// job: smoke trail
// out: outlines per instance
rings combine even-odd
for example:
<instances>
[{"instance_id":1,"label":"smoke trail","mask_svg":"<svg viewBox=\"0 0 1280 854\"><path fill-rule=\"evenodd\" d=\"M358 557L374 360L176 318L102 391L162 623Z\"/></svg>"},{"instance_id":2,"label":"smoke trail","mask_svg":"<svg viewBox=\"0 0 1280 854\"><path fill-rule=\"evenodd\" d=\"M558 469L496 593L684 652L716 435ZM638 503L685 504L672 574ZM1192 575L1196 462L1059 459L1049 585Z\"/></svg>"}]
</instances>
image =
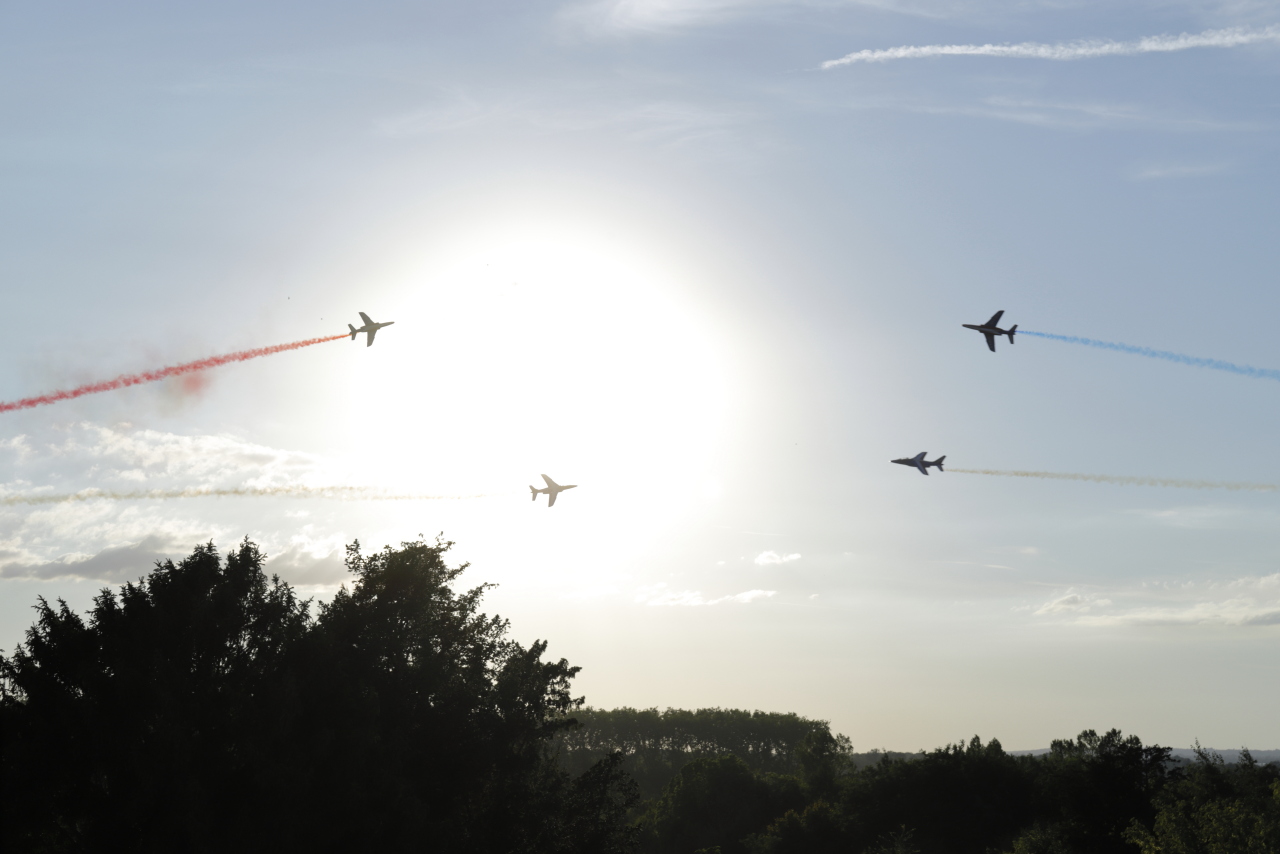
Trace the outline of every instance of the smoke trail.
<instances>
[{"instance_id":1,"label":"smoke trail","mask_svg":"<svg viewBox=\"0 0 1280 854\"><path fill-rule=\"evenodd\" d=\"M1164 487L1192 489L1221 489L1237 491L1276 491L1280 485L1272 484L1175 479L1151 477L1064 473L1036 471L971 469L947 468L947 472L964 473L1008 477L1083 481L1124 485Z\"/></svg>"},{"instance_id":2,"label":"smoke trail","mask_svg":"<svg viewBox=\"0 0 1280 854\"><path fill-rule=\"evenodd\" d=\"M163 500L210 497L281 497L384 501L456 500L490 497L490 494L446 495L385 493L368 487L331 486L327 487L281 486L277 487L202 488L174 490L110 491L97 489L67 494L19 494L0 498L0 506L37 505L108 500L112 501L133 500Z\"/></svg>"},{"instance_id":3,"label":"smoke trail","mask_svg":"<svg viewBox=\"0 0 1280 854\"><path fill-rule=\"evenodd\" d=\"M1027 335L1140 355L1152 358L1162 359L1192 366L1232 372L1244 376L1280 381L1280 370L1259 368L1213 359L1197 357L1167 351L1078 337L1023 330L1018 330L1018 335Z\"/></svg>"},{"instance_id":4,"label":"smoke trail","mask_svg":"<svg viewBox=\"0 0 1280 854\"><path fill-rule=\"evenodd\" d=\"M1260 30L1241 27L1206 31L1198 34L1162 35L1144 37L1134 41L1089 40L1052 44L1029 42L1014 44L987 44L902 46L888 49L856 51L838 59L825 61L820 65L823 69L863 62L884 62L892 60L944 56L979 56L1067 61L1107 56L1127 56L1150 53L1174 52L1196 48L1229 48L1263 42L1280 41L1280 27L1273 25Z\"/></svg>"},{"instance_id":5,"label":"smoke trail","mask_svg":"<svg viewBox=\"0 0 1280 854\"><path fill-rule=\"evenodd\" d=\"M112 379L84 385L75 388L9 402L0 402L0 413L50 404L83 396L161 380L171 377L188 374L231 363L244 361L348 337L345 333L336 335L241 351L136 374L122 375Z\"/></svg>"}]
</instances>

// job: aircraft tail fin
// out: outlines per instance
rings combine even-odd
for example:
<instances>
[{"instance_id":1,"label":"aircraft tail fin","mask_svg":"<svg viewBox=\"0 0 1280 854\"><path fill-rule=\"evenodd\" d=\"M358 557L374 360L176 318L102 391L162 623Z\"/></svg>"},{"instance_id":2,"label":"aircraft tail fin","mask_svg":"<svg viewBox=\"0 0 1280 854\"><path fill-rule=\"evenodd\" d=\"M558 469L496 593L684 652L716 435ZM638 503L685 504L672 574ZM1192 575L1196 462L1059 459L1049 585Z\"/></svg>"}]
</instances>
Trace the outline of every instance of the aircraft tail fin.
<instances>
[{"instance_id":1,"label":"aircraft tail fin","mask_svg":"<svg viewBox=\"0 0 1280 854\"><path fill-rule=\"evenodd\" d=\"M536 501L539 492L534 486L530 485L529 487L531 491L531 499Z\"/></svg>"},{"instance_id":2,"label":"aircraft tail fin","mask_svg":"<svg viewBox=\"0 0 1280 854\"><path fill-rule=\"evenodd\" d=\"M1017 324L1014 324L1008 331L1008 338L1010 344L1014 343L1014 336L1016 332L1017 328Z\"/></svg>"},{"instance_id":3,"label":"aircraft tail fin","mask_svg":"<svg viewBox=\"0 0 1280 854\"><path fill-rule=\"evenodd\" d=\"M945 455L939 457L936 461L936 465L940 471L944 471L943 464L945 459Z\"/></svg>"},{"instance_id":4,"label":"aircraft tail fin","mask_svg":"<svg viewBox=\"0 0 1280 854\"><path fill-rule=\"evenodd\" d=\"M353 325L349 324L348 325L350 332L350 336L353 341L356 339L357 331Z\"/></svg>"}]
</instances>

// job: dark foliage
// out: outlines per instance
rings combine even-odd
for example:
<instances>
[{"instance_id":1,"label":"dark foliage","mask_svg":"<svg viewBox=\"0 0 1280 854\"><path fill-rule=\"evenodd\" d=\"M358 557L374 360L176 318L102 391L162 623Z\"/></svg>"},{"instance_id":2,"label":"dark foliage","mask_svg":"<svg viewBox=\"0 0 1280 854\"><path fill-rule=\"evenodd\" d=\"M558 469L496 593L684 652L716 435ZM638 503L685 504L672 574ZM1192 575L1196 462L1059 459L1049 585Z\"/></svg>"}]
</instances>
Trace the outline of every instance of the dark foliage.
<instances>
[{"instance_id":1,"label":"dark foliage","mask_svg":"<svg viewBox=\"0 0 1280 854\"><path fill-rule=\"evenodd\" d=\"M625 756L624 768L635 778L645 799L655 799L686 764L698 759L733 754L756 773L803 774L806 762L811 773L821 773L824 761L834 775L836 766L844 767L850 749L848 737L831 735L828 723L791 714L712 708L693 711L678 709L636 709L627 707L610 710L583 708L574 714L581 726L559 736L562 763L570 771L578 773L616 750Z\"/></svg>"},{"instance_id":2,"label":"dark foliage","mask_svg":"<svg viewBox=\"0 0 1280 854\"><path fill-rule=\"evenodd\" d=\"M1094 730L1086 730L1074 740L1055 740L1048 755L1028 766L1033 774L1037 796L1036 814L1052 829L1052 836L1070 849L1109 854L1133 851L1123 836L1132 821L1149 827L1156 813L1151 801L1168 780L1170 749L1157 746L1144 746L1137 736L1123 737L1117 729L1100 736Z\"/></svg>"},{"instance_id":3,"label":"dark foliage","mask_svg":"<svg viewBox=\"0 0 1280 854\"><path fill-rule=\"evenodd\" d=\"M138 583L99 595L87 620L42 600L25 644L1 661L6 851L336 851L607 852L631 850L633 833L624 820L637 795L617 756L609 756L575 777L561 770L547 746L551 738L574 724L569 684L578 668L543 660L544 641L526 648L506 637L507 622L478 612L484 586L456 595L450 586L464 569L443 562L449 543L410 543L366 557L355 544L347 550L354 581L314 618L286 585L262 574L263 555L248 540L223 563L211 543L178 564L166 561Z\"/></svg>"},{"instance_id":4,"label":"dark foliage","mask_svg":"<svg viewBox=\"0 0 1280 854\"><path fill-rule=\"evenodd\" d=\"M805 796L796 778L754 774L743 760L733 755L697 759L685 766L641 820L643 850L654 852L689 852L717 847L722 854L743 854L745 847L742 841L749 835L765 828L772 817L803 806Z\"/></svg>"},{"instance_id":5,"label":"dark foliage","mask_svg":"<svg viewBox=\"0 0 1280 854\"><path fill-rule=\"evenodd\" d=\"M1143 854L1268 854L1280 851L1280 768L1275 763L1261 767L1246 750L1238 763L1227 766L1217 754L1198 749L1196 761L1158 794L1155 800L1155 820L1152 829L1134 821L1125 836Z\"/></svg>"},{"instance_id":6,"label":"dark foliage","mask_svg":"<svg viewBox=\"0 0 1280 854\"><path fill-rule=\"evenodd\" d=\"M748 773L743 763L701 759L686 768L643 815L644 847L653 854L688 854L697 850L762 854L1086 854L1115 851L1136 854L1271 854L1280 850L1280 768L1244 761L1232 767L1205 756L1191 769L1178 771L1165 748L1150 746L1114 730L1103 735L1087 730L1073 740L1057 741L1046 756L1010 756L994 740L984 745L977 737L906 761L888 759L863 769L810 773L806 779ZM758 816L798 797L800 802L763 823ZM769 791L787 794L770 801L764 794Z\"/></svg>"},{"instance_id":7,"label":"dark foliage","mask_svg":"<svg viewBox=\"0 0 1280 854\"><path fill-rule=\"evenodd\" d=\"M475 852L485 854L1065 854L1268 854L1280 851L1280 766L1260 766L1247 752L1233 765L1204 750L1184 769L1164 749L1114 731L1055 741L1046 756L1013 756L978 738L914 756L857 754L821 720L741 710L588 710L569 693L577 668L545 658L545 641L525 647L509 639L507 622L479 611L486 586L453 592L462 568L444 563L450 543L409 543L365 557L355 543L347 551L353 582L315 615L285 584L262 573L264 556L247 540L223 560L210 543L117 591L103 590L86 618L40 599L35 623L11 658L0 657L5 851Z\"/></svg>"}]
</instances>

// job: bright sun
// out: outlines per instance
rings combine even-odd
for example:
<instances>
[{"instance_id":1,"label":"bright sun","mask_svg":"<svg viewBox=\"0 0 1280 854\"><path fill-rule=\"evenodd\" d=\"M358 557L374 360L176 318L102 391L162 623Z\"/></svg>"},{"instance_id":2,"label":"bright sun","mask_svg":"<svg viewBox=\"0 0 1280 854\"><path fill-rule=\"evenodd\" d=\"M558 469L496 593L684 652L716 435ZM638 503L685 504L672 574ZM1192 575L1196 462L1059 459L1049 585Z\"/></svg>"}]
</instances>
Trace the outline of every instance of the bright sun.
<instances>
[{"instance_id":1,"label":"bright sun","mask_svg":"<svg viewBox=\"0 0 1280 854\"><path fill-rule=\"evenodd\" d=\"M381 312L398 324L382 334L354 379L369 409L348 414L351 449L387 488L460 494L500 492L528 497L527 483L541 486L540 473L583 487L560 500L578 503L582 519L622 519L658 530L705 496L724 428L725 377L712 325L700 318L686 296L688 286L607 234L580 227L520 229L453 242L448 257L419 265L383 291Z\"/></svg>"}]
</instances>

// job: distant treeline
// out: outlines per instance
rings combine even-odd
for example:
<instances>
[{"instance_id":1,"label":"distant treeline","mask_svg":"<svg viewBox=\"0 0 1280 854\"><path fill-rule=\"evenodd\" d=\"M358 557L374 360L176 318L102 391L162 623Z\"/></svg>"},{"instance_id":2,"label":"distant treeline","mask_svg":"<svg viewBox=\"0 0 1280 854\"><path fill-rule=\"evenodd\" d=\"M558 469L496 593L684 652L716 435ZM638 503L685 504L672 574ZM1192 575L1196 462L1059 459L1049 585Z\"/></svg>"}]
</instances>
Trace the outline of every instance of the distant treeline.
<instances>
[{"instance_id":1,"label":"distant treeline","mask_svg":"<svg viewBox=\"0 0 1280 854\"><path fill-rule=\"evenodd\" d=\"M876 751L854 754L847 736L831 734L828 722L804 718L794 714L714 708L696 710L620 708L609 711L587 707L573 713L580 726L562 732L558 737L562 766L576 774L615 752L622 753L622 767L635 779L645 800L656 798L683 767L694 760L733 754L756 774L800 775L813 760L816 745L825 751L833 742L846 768L859 768L888 759L910 759L922 754Z\"/></svg>"},{"instance_id":2,"label":"distant treeline","mask_svg":"<svg viewBox=\"0 0 1280 854\"><path fill-rule=\"evenodd\" d=\"M100 593L87 617L39 599L35 623L11 657L0 656L0 730L3 734L3 844L5 852L465 852L469 854L907 854L1273 854L1280 851L1280 766L1259 764L1245 750L1232 765L1203 750L1191 764L1172 761L1169 750L1114 731L1055 741L1046 755L1014 755L978 738L919 754L859 754L824 722L783 714L723 709L591 709L569 693L576 666L544 659L545 641L525 647L508 638L506 621L479 612L485 584L458 594L451 587L464 568L445 564L449 543L409 543L365 557L356 542L347 551L352 584L315 612L286 585L262 572L265 556L248 540L222 559L210 543L179 562L159 563L140 581Z\"/></svg>"}]
</instances>

